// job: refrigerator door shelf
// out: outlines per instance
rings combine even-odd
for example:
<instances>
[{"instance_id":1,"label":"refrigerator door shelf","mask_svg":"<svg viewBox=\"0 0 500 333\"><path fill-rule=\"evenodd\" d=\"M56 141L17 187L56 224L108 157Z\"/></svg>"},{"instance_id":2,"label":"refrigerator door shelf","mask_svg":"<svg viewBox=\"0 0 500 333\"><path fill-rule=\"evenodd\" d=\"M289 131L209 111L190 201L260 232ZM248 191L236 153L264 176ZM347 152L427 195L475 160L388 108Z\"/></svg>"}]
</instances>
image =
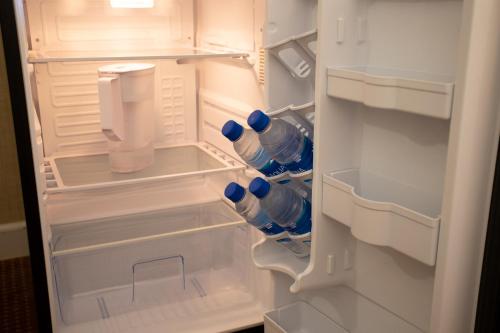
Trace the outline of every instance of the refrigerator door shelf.
<instances>
[{"instance_id":1,"label":"refrigerator door shelf","mask_svg":"<svg viewBox=\"0 0 500 333\"><path fill-rule=\"evenodd\" d=\"M81 155L64 155L52 157L45 160L49 163L50 172L46 173L47 183L47 194L55 193L90 190L142 183L152 183L164 180L176 179L193 176L219 173L245 169L244 165L236 161L208 144L199 143L177 146L159 147L155 148L155 161L152 165L141 171L129 173L113 173L110 168L108 153Z\"/></svg>"},{"instance_id":2,"label":"refrigerator door shelf","mask_svg":"<svg viewBox=\"0 0 500 333\"><path fill-rule=\"evenodd\" d=\"M304 272L309 264L309 257L299 258L296 256L289 250L275 242L274 240L265 238L261 241L253 245L251 253L254 264L259 268L281 272L291 277L295 282L289 289L293 292L297 292L296 281L299 279L299 275Z\"/></svg>"},{"instance_id":3,"label":"refrigerator door shelf","mask_svg":"<svg viewBox=\"0 0 500 333\"><path fill-rule=\"evenodd\" d=\"M285 306L273 311L269 312L264 315L264 324L266 333L297 333L301 332L328 333L347 333L347 331L332 320L309 304L303 301L299 301Z\"/></svg>"},{"instance_id":4,"label":"refrigerator door shelf","mask_svg":"<svg viewBox=\"0 0 500 333\"><path fill-rule=\"evenodd\" d=\"M201 60L211 58L248 58L249 54L244 52L233 50L224 50L200 48L172 48L174 49L154 50L103 50L87 51L83 50L75 51L30 51L28 61L30 63L72 62L95 61L133 61L156 60L174 60L182 62L188 60Z\"/></svg>"},{"instance_id":5,"label":"refrigerator door shelf","mask_svg":"<svg viewBox=\"0 0 500 333\"><path fill-rule=\"evenodd\" d=\"M435 264L439 231L441 199L437 196L387 178L357 169L349 169L323 175L323 186L322 213L351 228L351 233L358 239L374 245L387 246L392 248L430 266Z\"/></svg>"},{"instance_id":6,"label":"refrigerator door shelf","mask_svg":"<svg viewBox=\"0 0 500 333\"><path fill-rule=\"evenodd\" d=\"M382 68L364 67L337 67L339 68L328 68L327 95L361 103L371 107L397 110L442 119L449 119L451 115L454 82L451 77L426 73L406 71Z\"/></svg>"}]
</instances>

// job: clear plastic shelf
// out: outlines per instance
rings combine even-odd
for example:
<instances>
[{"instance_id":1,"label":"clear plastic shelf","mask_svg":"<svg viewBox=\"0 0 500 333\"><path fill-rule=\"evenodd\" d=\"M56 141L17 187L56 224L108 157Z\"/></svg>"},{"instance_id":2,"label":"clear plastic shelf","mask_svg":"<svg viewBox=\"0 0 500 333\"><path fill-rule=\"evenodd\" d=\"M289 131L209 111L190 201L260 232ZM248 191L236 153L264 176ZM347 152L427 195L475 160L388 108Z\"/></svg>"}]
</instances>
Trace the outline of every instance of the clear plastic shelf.
<instances>
[{"instance_id":1,"label":"clear plastic shelf","mask_svg":"<svg viewBox=\"0 0 500 333\"><path fill-rule=\"evenodd\" d=\"M328 69L327 95L361 103L373 107L398 110L442 119L449 119L451 114L454 84L453 78L446 76L427 73L382 68L366 67L341 67Z\"/></svg>"},{"instance_id":2,"label":"clear plastic shelf","mask_svg":"<svg viewBox=\"0 0 500 333\"><path fill-rule=\"evenodd\" d=\"M408 185L400 183L394 180L357 169L349 169L323 175L323 185L322 212L337 221L350 227L353 235L358 239L374 245L387 246L431 266L435 264L440 220L441 198Z\"/></svg>"},{"instance_id":3,"label":"clear plastic shelf","mask_svg":"<svg viewBox=\"0 0 500 333\"><path fill-rule=\"evenodd\" d=\"M223 172L234 170L243 170L244 166L211 146L204 144L191 144L180 146L174 146L155 149L155 159L153 165L141 171L130 173L117 173L111 172L107 153L86 155L69 155L52 157L47 159L50 165L54 179L47 179L47 193L51 193L97 189L132 184L152 182L169 179Z\"/></svg>"}]
</instances>

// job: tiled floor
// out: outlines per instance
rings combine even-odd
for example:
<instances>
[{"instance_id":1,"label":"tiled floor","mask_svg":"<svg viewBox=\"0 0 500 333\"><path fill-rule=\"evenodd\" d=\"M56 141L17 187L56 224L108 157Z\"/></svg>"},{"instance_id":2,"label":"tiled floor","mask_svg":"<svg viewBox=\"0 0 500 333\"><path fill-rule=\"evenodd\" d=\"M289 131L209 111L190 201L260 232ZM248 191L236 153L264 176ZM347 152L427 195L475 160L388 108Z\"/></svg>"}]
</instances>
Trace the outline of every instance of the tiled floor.
<instances>
[{"instance_id":1,"label":"tiled floor","mask_svg":"<svg viewBox=\"0 0 500 333\"><path fill-rule=\"evenodd\" d=\"M18 258L0 261L0 332L19 333L26 333L37 332L36 327L36 317L32 286L32 281L29 257Z\"/></svg>"}]
</instances>

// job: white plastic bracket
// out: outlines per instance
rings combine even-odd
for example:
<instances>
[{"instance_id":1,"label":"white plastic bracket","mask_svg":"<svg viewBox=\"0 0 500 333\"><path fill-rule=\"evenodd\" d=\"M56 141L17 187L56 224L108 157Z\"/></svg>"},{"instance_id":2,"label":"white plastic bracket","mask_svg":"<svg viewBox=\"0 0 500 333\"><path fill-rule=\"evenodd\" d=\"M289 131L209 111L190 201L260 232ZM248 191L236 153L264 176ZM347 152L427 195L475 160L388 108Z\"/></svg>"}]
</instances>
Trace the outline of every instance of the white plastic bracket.
<instances>
[{"instance_id":1,"label":"white plastic bracket","mask_svg":"<svg viewBox=\"0 0 500 333\"><path fill-rule=\"evenodd\" d=\"M340 17L338 18L337 19L337 43L340 44L344 42L345 30L345 28L344 19Z\"/></svg>"},{"instance_id":2,"label":"white plastic bracket","mask_svg":"<svg viewBox=\"0 0 500 333\"><path fill-rule=\"evenodd\" d=\"M358 43L362 43L366 41L367 37L367 22L366 18L360 17L358 17L357 22L357 35Z\"/></svg>"},{"instance_id":3,"label":"white plastic bracket","mask_svg":"<svg viewBox=\"0 0 500 333\"><path fill-rule=\"evenodd\" d=\"M347 248L344 252L344 270L348 270L352 269L353 263L352 265L352 260L350 251Z\"/></svg>"},{"instance_id":4,"label":"white plastic bracket","mask_svg":"<svg viewBox=\"0 0 500 333\"><path fill-rule=\"evenodd\" d=\"M328 275L333 275L335 268L335 255L331 254L327 256L327 258L326 271Z\"/></svg>"}]
</instances>

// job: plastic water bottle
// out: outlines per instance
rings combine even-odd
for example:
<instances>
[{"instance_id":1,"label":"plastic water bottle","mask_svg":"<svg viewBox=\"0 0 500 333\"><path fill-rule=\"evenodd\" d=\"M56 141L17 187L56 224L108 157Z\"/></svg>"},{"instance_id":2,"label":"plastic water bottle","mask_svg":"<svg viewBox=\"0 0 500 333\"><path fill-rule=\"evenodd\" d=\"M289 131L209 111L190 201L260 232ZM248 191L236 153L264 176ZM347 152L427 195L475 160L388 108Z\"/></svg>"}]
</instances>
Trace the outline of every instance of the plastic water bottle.
<instances>
[{"instance_id":1,"label":"plastic water bottle","mask_svg":"<svg viewBox=\"0 0 500 333\"><path fill-rule=\"evenodd\" d=\"M297 179L293 179L287 182L278 182L281 184L291 189L297 193L305 199L310 202L312 202L312 191L311 184Z\"/></svg>"},{"instance_id":2,"label":"plastic water bottle","mask_svg":"<svg viewBox=\"0 0 500 333\"><path fill-rule=\"evenodd\" d=\"M256 169L267 177L268 179L279 182L287 178L288 173L286 167L274 160L262 146L259 141L258 136L254 131L245 128L231 119L230 121L226 122L222 129L223 135L233 142L234 149L245 162Z\"/></svg>"},{"instance_id":3,"label":"plastic water bottle","mask_svg":"<svg viewBox=\"0 0 500 333\"><path fill-rule=\"evenodd\" d=\"M274 221L286 230L292 239L296 239L302 241L305 245L310 245L311 221L311 204L306 200L294 191L280 184L272 184L259 177L252 179L249 188L250 192L260 199L261 206Z\"/></svg>"},{"instance_id":4,"label":"plastic water bottle","mask_svg":"<svg viewBox=\"0 0 500 333\"><path fill-rule=\"evenodd\" d=\"M305 136L293 125L281 119L272 119L260 110L256 110L248 117L248 125L254 129L259 135L259 141L264 148L275 160L284 165L289 171L292 177L303 177L305 172L308 176L303 180L309 183L312 179L313 159L313 144L311 140Z\"/></svg>"},{"instance_id":5,"label":"plastic water bottle","mask_svg":"<svg viewBox=\"0 0 500 333\"><path fill-rule=\"evenodd\" d=\"M224 193L227 198L236 204L236 211L245 218L247 222L255 227L265 234L267 238L275 240L276 242L290 250L298 257L304 257L309 255L309 249L300 242L296 242L289 238L287 233L284 228L275 223L261 207L259 201L255 196L248 192L241 186L237 183L231 182L226 188Z\"/></svg>"}]
</instances>

